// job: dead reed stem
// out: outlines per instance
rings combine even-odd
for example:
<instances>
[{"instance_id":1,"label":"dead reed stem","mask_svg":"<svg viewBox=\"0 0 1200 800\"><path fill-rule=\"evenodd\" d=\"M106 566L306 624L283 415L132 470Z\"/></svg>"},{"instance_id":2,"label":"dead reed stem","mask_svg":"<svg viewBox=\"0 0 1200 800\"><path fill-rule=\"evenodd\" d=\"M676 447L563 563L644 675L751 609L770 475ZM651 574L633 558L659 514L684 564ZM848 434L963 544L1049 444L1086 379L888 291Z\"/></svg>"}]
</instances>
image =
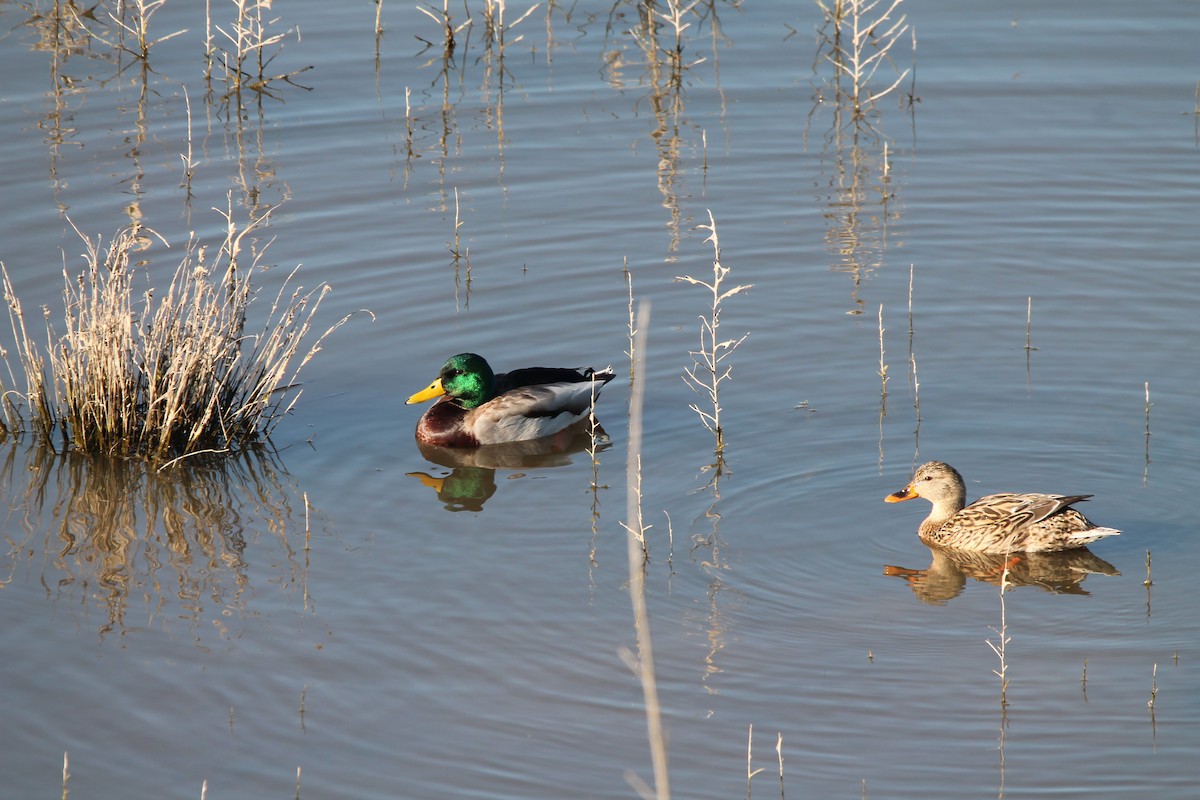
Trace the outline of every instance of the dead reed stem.
<instances>
[{"instance_id":1,"label":"dead reed stem","mask_svg":"<svg viewBox=\"0 0 1200 800\"><path fill-rule=\"evenodd\" d=\"M1027 324L1025 350L1036 350L1037 348L1032 346L1031 341L1031 316L1032 298L1030 295L1027 299Z\"/></svg>"},{"instance_id":2,"label":"dead reed stem","mask_svg":"<svg viewBox=\"0 0 1200 800\"><path fill-rule=\"evenodd\" d=\"M1151 588L1153 585L1153 581L1151 577L1151 551L1147 548L1145 561L1146 573L1146 577L1143 583L1146 590L1146 619L1148 623L1151 618Z\"/></svg>"},{"instance_id":3,"label":"dead reed stem","mask_svg":"<svg viewBox=\"0 0 1200 800\"><path fill-rule=\"evenodd\" d=\"M747 763L746 767L747 775L747 800L751 800L751 784L753 777L764 771L765 768L752 769L752 762L753 724L749 726L747 749ZM777 732L777 740L775 748L777 758L781 800L784 798L784 775L782 751L782 734Z\"/></svg>"},{"instance_id":4,"label":"dead reed stem","mask_svg":"<svg viewBox=\"0 0 1200 800\"><path fill-rule=\"evenodd\" d=\"M627 307L627 327L628 347L626 354L629 359L630 377L631 383L636 379L635 364L635 341L636 333L634 300L632 286L632 274L629 269L627 256L624 260L623 274L627 285L628 302Z\"/></svg>"},{"instance_id":5,"label":"dead reed stem","mask_svg":"<svg viewBox=\"0 0 1200 800\"><path fill-rule=\"evenodd\" d=\"M649 559L649 551L645 533L651 526L644 525L642 501L641 445L643 430L642 418L645 392L643 376L645 367L645 330L649 322L650 306L649 300L641 300L638 305L636 320L636 332L631 342L631 371L632 375L629 414L629 440L627 456L627 521L622 525L641 548L643 562Z\"/></svg>"},{"instance_id":6,"label":"dead reed stem","mask_svg":"<svg viewBox=\"0 0 1200 800\"><path fill-rule=\"evenodd\" d=\"M640 459L643 428L644 380L638 380L631 387L627 465L627 519L636 521L640 538L630 524L626 523L629 586L637 643L637 658L631 665L642 685L648 735L654 778L654 797L658 800L670 800L670 790L666 743L657 688L650 628L645 591L646 550L645 545L645 527L641 524ZM649 322L650 304L644 300L639 303L637 318L638 334L634 349L636 356L636 370L639 375L645 375L646 332Z\"/></svg>"},{"instance_id":7,"label":"dead reed stem","mask_svg":"<svg viewBox=\"0 0 1200 800\"><path fill-rule=\"evenodd\" d=\"M782 733L777 731L777 736L776 751L779 771L780 787L780 799L784 800L784 771L782 751Z\"/></svg>"},{"instance_id":8,"label":"dead reed stem","mask_svg":"<svg viewBox=\"0 0 1200 800\"><path fill-rule=\"evenodd\" d=\"M1151 404L1148 380L1144 383L1145 395L1145 445L1144 464L1143 483L1145 486L1148 482L1148 469L1150 461L1150 439L1151 435L1150 424L1150 412Z\"/></svg>"},{"instance_id":9,"label":"dead reed stem","mask_svg":"<svg viewBox=\"0 0 1200 800\"><path fill-rule=\"evenodd\" d=\"M150 19L165 4L167 0L126 0L118 5L121 15L120 17L109 12L108 16L116 24L119 35L123 41L123 34L127 33L133 37L138 48L134 49L119 44L120 49L124 50L145 61L148 57L151 48L155 45L185 33L186 28L152 40L149 34Z\"/></svg>"},{"instance_id":10,"label":"dead reed stem","mask_svg":"<svg viewBox=\"0 0 1200 800\"><path fill-rule=\"evenodd\" d=\"M755 770L752 767L752 753L753 731L753 724L749 725L747 747L746 774L746 780L747 800L750 800L752 795L752 789L751 785L752 779L755 775L762 771L762 768Z\"/></svg>"},{"instance_id":11,"label":"dead reed stem","mask_svg":"<svg viewBox=\"0 0 1200 800\"><path fill-rule=\"evenodd\" d=\"M914 406L916 413L916 427L915 436L919 436L920 427L922 422L919 394L919 383L914 345L915 333L913 309L914 265L910 263L910 271L908 293L908 333L910 380L913 392ZM914 454L914 463L917 458Z\"/></svg>"},{"instance_id":12,"label":"dead reed stem","mask_svg":"<svg viewBox=\"0 0 1200 800\"><path fill-rule=\"evenodd\" d=\"M998 643L988 639L987 643L999 659L999 668L992 671L1000 679L1001 691L1001 706L1003 710L1007 708L1006 694L1009 682L1008 673L1008 665L1006 657L1006 647L1011 639L1007 631L1005 594L1009 585L1009 568L1007 559L1001 576L1000 589L1000 601L1001 615L1000 628L991 627L992 631L998 634Z\"/></svg>"},{"instance_id":13,"label":"dead reed stem","mask_svg":"<svg viewBox=\"0 0 1200 800\"><path fill-rule=\"evenodd\" d=\"M731 270L721 265L721 254L716 224L711 211L708 210L709 224L697 226L711 233L705 241L711 243L713 248L713 278L711 283L694 278L689 275L677 276L675 280L703 287L711 293L708 317L700 316L700 348L696 351L688 351L693 358L693 365L685 370L684 381L696 391L708 397L712 407L711 412L700 408L698 404L690 404L690 408L698 414L706 428L715 435L718 458L723 453L724 439L720 416L719 388L721 383L729 379L732 367L724 362L747 337L748 333L737 339L719 340L721 304L730 297L750 289L752 285L739 285L729 289L723 288L723 282Z\"/></svg>"},{"instance_id":14,"label":"dead reed stem","mask_svg":"<svg viewBox=\"0 0 1200 800\"><path fill-rule=\"evenodd\" d=\"M884 409L881 413L885 413L885 406L887 393L888 369L885 359L884 342L883 305L880 304L878 310L878 328L879 350L879 369L878 374L881 379L881 397L884 404Z\"/></svg>"},{"instance_id":15,"label":"dead reed stem","mask_svg":"<svg viewBox=\"0 0 1200 800\"><path fill-rule=\"evenodd\" d=\"M834 65L837 78L845 78L847 86L844 90L838 85L839 106L842 96L849 100L854 122L859 122L874 109L877 102L897 88L911 70L905 69L885 88L876 91L870 88L880 67L886 63L896 68L890 52L896 43L909 29L905 14L892 18L903 0L893 0L884 8L884 0L833 0L828 5L822 0L817 0L826 18L821 31L824 58Z\"/></svg>"}]
</instances>

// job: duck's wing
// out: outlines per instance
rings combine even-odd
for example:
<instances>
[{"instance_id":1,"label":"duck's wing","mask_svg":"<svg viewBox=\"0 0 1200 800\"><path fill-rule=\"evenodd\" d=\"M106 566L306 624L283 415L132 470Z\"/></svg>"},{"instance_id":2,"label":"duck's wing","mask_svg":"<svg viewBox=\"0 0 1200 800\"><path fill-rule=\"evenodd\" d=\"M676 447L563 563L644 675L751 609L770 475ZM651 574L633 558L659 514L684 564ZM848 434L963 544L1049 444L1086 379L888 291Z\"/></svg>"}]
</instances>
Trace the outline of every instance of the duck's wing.
<instances>
[{"instance_id":1,"label":"duck's wing","mask_svg":"<svg viewBox=\"0 0 1200 800\"><path fill-rule=\"evenodd\" d=\"M1087 499L1092 495L1015 494L1006 493L987 496L976 501L962 510L948 523L959 536L970 536L974 541L960 545L996 553L1010 551L1053 551L1077 547L1118 532L1112 529L1096 527L1082 514L1070 506Z\"/></svg>"},{"instance_id":2,"label":"duck's wing","mask_svg":"<svg viewBox=\"0 0 1200 800\"><path fill-rule=\"evenodd\" d=\"M593 400L604 382L611 379L611 375L605 378L582 379L522 386L509 390L470 412L467 423L480 444L490 444L521 441L553 435L584 419L587 415ZM577 375L572 369L567 371Z\"/></svg>"},{"instance_id":3,"label":"duck's wing","mask_svg":"<svg viewBox=\"0 0 1200 800\"><path fill-rule=\"evenodd\" d=\"M598 371L590 367L580 369L536 367L518 369L495 376L495 389L497 396L501 395L516 388L541 385L580 383L589 384L597 381L597 390L616 375L610 366Z\"/></svg>"},{"instance_id":4,"label":"duck's wing","mask_svg":"<svg viewBox=\"0 0 1200 800\"><path fill-rule=\"evenodd\" d=\"M961 525L986 526L996 525L1014 531L1043 520L1082 500L1088 499L1092 495L1064 496L1045 494L1032 494L1001 493L983 497L965 507L954 517L954 521Z\"/></svg>"}]
</instances>

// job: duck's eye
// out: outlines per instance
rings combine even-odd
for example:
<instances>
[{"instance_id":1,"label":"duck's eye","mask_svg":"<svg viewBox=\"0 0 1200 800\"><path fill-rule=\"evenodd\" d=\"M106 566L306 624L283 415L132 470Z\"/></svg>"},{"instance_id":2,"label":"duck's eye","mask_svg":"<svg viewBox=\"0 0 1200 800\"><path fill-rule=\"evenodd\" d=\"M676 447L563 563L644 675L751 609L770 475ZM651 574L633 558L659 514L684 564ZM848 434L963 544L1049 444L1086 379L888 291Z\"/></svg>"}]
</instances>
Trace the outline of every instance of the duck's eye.
<instances>
[{"instance_id":1,"label":"duck's eye","mask_svg":"<svg viewBox=\"0 0 1200 800\"><path fill-rule=\"evenodd\" d=\"M932 476L927 476L929 475L925 476L924 476L923 480L928 481L932 480Z\"/></svg>"}]
</instances>

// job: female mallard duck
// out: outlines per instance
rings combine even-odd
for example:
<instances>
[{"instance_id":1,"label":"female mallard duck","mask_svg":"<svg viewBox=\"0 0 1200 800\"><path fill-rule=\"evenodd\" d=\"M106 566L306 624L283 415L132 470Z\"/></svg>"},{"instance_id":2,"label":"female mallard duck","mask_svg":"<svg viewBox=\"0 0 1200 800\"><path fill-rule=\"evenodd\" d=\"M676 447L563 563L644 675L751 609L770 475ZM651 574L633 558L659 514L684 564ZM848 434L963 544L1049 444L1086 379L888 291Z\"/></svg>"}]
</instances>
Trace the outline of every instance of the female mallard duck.
<instances>
[{"instance_id":1,"label":"female mallard duck","mask_svg":"<svg viewBox=\"0 0 1200 800\"><path fill-rule=\"evenodd\" d=\"M886 497L885 502L899 502L919 497L929 500L933 506L932 512L919 526L918 535L928 544L987 553L1028 552L1053 552L1082 547L1101 538L1119 534L1119 530L1096 526L1070 506L1092 495L1063 496L1048 494L1021 494L1007 493L985 496L969 505L965 504L965 485L961 476L951 465L931 461L919 467L910 483L902 490Z\"/></svg>"},{"instance_id":2,"label":"female mallard duck","mask_svg":"<svg viewBox=\"0 0 1200 800\"><path fill-rule=\"evenodd\" d=\"M443 365L438 377L430 386L408 398L407 404L421 403L436 397L441 397L421 418L416 429L417 441L445 447L470 447L530 440L553 435L584 419L600 389L616 375L610 367L603 370L533 367L495 375L485 359L473 353L464 353L452 357Z\"/></svg>"}]
</instances>

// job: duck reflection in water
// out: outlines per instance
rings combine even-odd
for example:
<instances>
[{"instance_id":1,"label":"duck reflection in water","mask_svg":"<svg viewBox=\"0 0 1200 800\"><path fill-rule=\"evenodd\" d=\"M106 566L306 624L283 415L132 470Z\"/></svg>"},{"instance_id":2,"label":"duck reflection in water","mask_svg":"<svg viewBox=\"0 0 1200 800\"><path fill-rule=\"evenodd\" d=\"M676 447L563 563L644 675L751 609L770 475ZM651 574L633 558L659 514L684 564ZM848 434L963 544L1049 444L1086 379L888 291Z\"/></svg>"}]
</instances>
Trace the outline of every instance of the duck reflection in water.
<instances>
[{"instance_id":1,"label":"duck reflection in water","mask_svg":"<svg viewBox=\"0 0 1200 800\"><path fill-rule=\"evenodd\" d=\"M997 586L1005 579L1009 586L1037 586L1051 593L1083 595L1090 594L1081 585L1088 574L1119 575L1119 571L1111 564L1096 556L1085 547L1059 552L1026 552L1003 555L936 547L929 547L933 558L930 566L924 569L913 569L889 565L884 566L882 574L904 578L915 596L926 604L943 605L962 592L968 577Z\"/></svg>"},{"instance_id":2,"label":"duck reflection in water","mask_svg":"<svg viewBox=\"0 0 1200 800\"><path fill-rule=\"evenodd\" d=\"M484 504L497 492L496 473L497 469L512 470L516 478L522 470L560 467L572 463L574 455L588 452L594 440L588 421L584 420L552 436L532 440L467 448L445 447L418 441L418 448L425 459L450 470L448 474L437 476L419 470L406 474L433 489L447 511L481 511ZM598 425L595 430L596 453L603 452L611 447L611 440Z\"/></svg>"}]
</instances>

